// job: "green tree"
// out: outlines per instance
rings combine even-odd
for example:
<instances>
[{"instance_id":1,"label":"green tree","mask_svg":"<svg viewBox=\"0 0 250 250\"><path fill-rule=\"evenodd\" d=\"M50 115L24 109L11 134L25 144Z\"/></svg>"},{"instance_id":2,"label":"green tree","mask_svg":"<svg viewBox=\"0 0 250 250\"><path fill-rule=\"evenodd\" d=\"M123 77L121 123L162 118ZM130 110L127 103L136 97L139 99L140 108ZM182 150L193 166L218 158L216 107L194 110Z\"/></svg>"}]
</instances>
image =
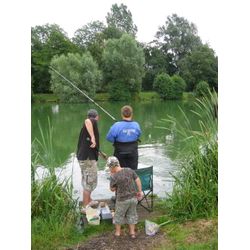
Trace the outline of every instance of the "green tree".
<instances>
[{"instance_id":1,"label":"green tree","mask_svg":"<svg viewBox=\"0 0 250 250\"><path fill-rule=\"evenodd\" d=\"M67 36L67 33L56 24L47 24L42 26L36 26L31 28L31 71L33 83L32 84L32 89L34 93L45 93L50 92L50 82L49 65L52 58L55 55L65 54L69 52L76 52L78 51L77 47L73 44Z\"/></svg>"},{"instance_id":2,"label":"green tree","mask_svg":"<svg viewBox=\"0 0 250 250\"><path fill-rule=\"evenodd\" d=\"M113 26L110 26L106 27L103 33L104 35L105 40L112 39L118 39L122 37L120 36L122 36L124 32L123 32L119 29Z\"/></svg>"},{"instance_id":3,"label":"green tree","mask_svg":"<svg viewBox=\"0 0 250 250\"><path fill-rule=\"evenodd\" d=\"M126 5L122 4L119 7L117 4L113 4L109 13L107 13L106 20L109 27L113 27L113 32L115 27L117 29L124 33L127 33L135 37L137 32L137 27L133 22L133 20L131 12L128 10Z\"/></svg>"},{"instance_id":4,"label":"green tree","mask_svg":"<svg viewBox=\"0 0 250 250\"><path fill-rule=\"evenodd\" d=\"M88 48L88 46L96 42L97 37L104 31L106 27L105 26L102 22L98 21L94 21L90 22L75 31L74 36L72 39L75 44L84 50Z\"/></svg>"},{"instance_id":5,"label":"green tree","mask_svg":"<svg viewBox=\"0 0 250 250\"><path fill-rule=\"evenodd\" d=\"M139 93L141 89L141 84L142 78L144 74L144 64L145 60L143 50L137 43L134 38L127 34L123 34L120 39L109 39L104 50L103 57L103 73L105 78L105 82L109 85L109 90L110 96L112 100L125 100L129 98L135 98Z\"/></svg>"},{"instance_id":6,"label":"green tree","mask_svg":"<svg viewBox=\"0 0 250 250\"><path fill-rule=\"evenodd\" d=\"M173 99L173 82L171 78L168 74L164 73L161 73L156 76L156 77L153 84L154 89L158 92L161 98L165 100L168 99Z\"/></svg>"},{"instance_id":7,"label":"green tree","mask_svg":"<svg viewBox=\"0 0 250 250\"><path fill-rule=\"evenodd\" d=\"M182 78L178 75L173 75L171 78L173 82L173 91L174 95L173 98L176 99L181 99L184 91L185 91L186 85L186 84L183 78Z\"/></svg>"},{"instance_id":8,"label":"green tree","mask_svg":"<svg viewBox=\"0 0 250 250\"><path fill-rule=\"evenodd\" d=\"M162 99L167 100L181 99L182 97L183 92L185 89L186 85L184 80L178 75L174 75L171 77L167 74L163 72L157 75L154 81L153 87L159 94Z\"/></svg>"},{"instance_id":9,"label":"green tree","mask_svg":"<svg viewBox=\"0 0 250 250\"><path fill-rule=\"evenodd\" d=\"M170 54L173 59L172 63L176 68L176 72L178 72L178 61L187 55L192 51L198 46L202 44L200 38L197 33L197 29L194 23L189 23L185 18L177 16L176 14L171 15L173 16L168 16L166 21L164 25L160 27L156 34L157 42L158 45L166 55Z\"/></svg>"},{"instance_id":10,"label":"green tree","mask_svg":"<svg viewBox=\"0 0 250 250\"><path fill-rule=\"evenodd\" d=\"M101 73L96 63L89 52L82 54L76 54L70 53L66 55L54 56L50 65L71 81L80 89L86 93L89 97L93 98L100 83L101 77ZM51 78L51 85L52 91L58 95L61 101L66 102L79 102L83 100L86 100L81 93L80 93L63 79L57 75L54 71L50 70Z\"/></svg>"},{"instance_id":11,"label":"green tree","mask_svg":"<svg viewBox=\"0 0 250 250\"><path fill-rule=\"evenodd\" d=\"M104 32L106 28L104 24L102 22L98 21L94 21L85 25L79 29L74 33L74 37L72 39L75 44L79 47L81 48L82 52L86 51L88 50L91 54L96 62L97 62L99 66L101 66L102 56L105 40L105 36Z\"/></svg>"},{"instance_id":12,"label":"green tree","mask_svg":"<svg viewBox=\"0 0 250 250\"><path fill-rule=\"evenodd\" d=\"M197 97L204 96L208 96L209 92L209 84L205 81L201 81L196 85L195 90L195 94Z\"/></svg>"},{"instance_id":13,"label":"green tree","mask_svg":"<svg viewBox=\"0 0 250 250\"><path fill-rule=\"evenodd\" d=\"M142 44L143 47L145 56L145 75L142 81L142 86L143 90L152 90L153 88L153 82L157 74L165 72L171 75L173 74L174 70L171 66L171 59L168 54L167 56L166 56L161 49L160 49L156 46Z\"/></svg>"},{"instance_id":14,"label":"green tree","mask_svg":"<svg viewBox=\"0 0 250 250\"><path fill-rule=\"evenodd\" d=\"M218 59L216 56L214 51L207 45L203 45L198 47L188 55L179 62L180 74L186 82L188 91L193 91L197 83L201 81L206 81L209 85L211 89L218 90Z\"/></svg>"}]
</instances>

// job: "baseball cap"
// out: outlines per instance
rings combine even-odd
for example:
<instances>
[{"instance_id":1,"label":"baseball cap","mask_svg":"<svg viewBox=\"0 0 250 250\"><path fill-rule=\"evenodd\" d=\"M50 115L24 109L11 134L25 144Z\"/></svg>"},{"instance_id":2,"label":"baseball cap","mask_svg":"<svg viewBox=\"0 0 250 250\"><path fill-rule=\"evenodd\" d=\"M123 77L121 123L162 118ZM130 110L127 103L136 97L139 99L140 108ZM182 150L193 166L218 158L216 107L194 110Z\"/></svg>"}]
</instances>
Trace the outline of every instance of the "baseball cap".
<instances>
[{"instance_id":1,"label":"baseball cap","mask_svg":"<svg viewBox=\"0 0 250 250\"><path fill-rule=\"evenodd\" d=\"M107 160L106 167L107 167L111 168L115 166L119 166L120 164L119 165L119 160L114 156L110 156L110 158L109 156Z\"/></svg>"}]
</instances>

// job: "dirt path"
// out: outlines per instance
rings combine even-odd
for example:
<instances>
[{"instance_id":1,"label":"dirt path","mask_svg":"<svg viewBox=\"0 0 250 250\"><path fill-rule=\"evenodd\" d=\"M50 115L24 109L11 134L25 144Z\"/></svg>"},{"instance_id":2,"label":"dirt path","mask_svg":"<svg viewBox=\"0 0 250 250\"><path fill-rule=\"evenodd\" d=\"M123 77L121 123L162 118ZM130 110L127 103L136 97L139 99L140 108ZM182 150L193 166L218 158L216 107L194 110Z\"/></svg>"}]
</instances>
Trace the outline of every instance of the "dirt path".
<instances>
[{"instance_id":1,"label":"dirt path","mask_svg":"<svg viewBox=\"0 0 250 250\"><path fill-rule=\"evenodd\" d=\"M148 250L157 249L161 246L167 246L171 249L176 249L174 245L178 243L175 238L171 239L170 234L172 230L176 230L176 234L182 235L186 232L186 235L183 240L183 244L190 245L198 243L209 242L215 228L217 228L216 221L210 220L205 220L201 219L196 221L191 221L176 225L174 229L168 230L160 230L156 235L152 236L148 236L146 235L144 227L137 227L136 235L136 239L131 239L129 235L127 227L123 227L122 231L122 235L119 237L114 236L114 230L103 233L96 236L90 237L86 242L80 242L76 245L69 248L63 250ZM145 219L152 220L159 216L162 216L162 213L158 211L149 212L140 206L139 205L137 209L139 217L139 221L144 222Z\"/></svg>"},{"instance_id":2,"label":"dirt path","mask_svg":"<svg viewBox=\"0 0 250 250\"><path fill-rule=\"evenodd\" d=\"M114 236L114 231L105 233L95 236L84 242L80 243L76 246L72 246L72 248L68 248L65 250L150 250L157 246L159 242L163 240L165 236L163 232L159 232L154 236L147 236L144 229L137 229L136 234L136 239L131 239L129 235L127 227L122 228L122 235L119 237ZM137 210L139 218L139 221L143 221L146 219L154 218L161 215L161 213L157 211L149 212L141 206L137 206ZM106 200L111 208L113 207L113 204Z\"/></svg>"},{"instance_id":3,"label":"dirt path","mask_svg":"<svg viewBox=\"0 0 250 250\"><path fill-rule=\"evenodd\" d=\"M105 233L92 238L88 241L81 245L79 245L73 248L69 248L66 250L122 250L150 250L154 248L154 246L157 246L159 242L161 242L164 238L164 234L159 232L159 233L152 237L145 235L145 234L144 230L143 232L137 232L137 238L135 239L131 239L127 233L122 235L119 237L115 237L113 233L111 232Z\"/></svg>"}]
</instances>

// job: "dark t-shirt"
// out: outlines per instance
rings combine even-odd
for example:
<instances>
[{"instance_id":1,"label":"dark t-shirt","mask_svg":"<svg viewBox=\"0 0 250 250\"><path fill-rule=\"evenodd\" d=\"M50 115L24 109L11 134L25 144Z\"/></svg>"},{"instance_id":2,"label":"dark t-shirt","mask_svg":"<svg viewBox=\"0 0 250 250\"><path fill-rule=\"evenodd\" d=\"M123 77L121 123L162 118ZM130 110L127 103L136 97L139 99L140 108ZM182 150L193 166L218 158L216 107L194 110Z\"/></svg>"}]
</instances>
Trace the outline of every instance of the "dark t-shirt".
<instances>
[{"instance_id":1,"label":"dark t-shirt","mask_svg":"<svg viewBox=\"0 0 250 250\"><path fill-rule=\"evenodd\" d=\"M78 143L77 152L77 159L80 160L88 160L86 159L93 160L98 160L99 142L99 133L97 125L97 121L94 119L90 118L91 121L93 126L93 130L95 137L96 142L96 146L97 147L93 148L90 147L91 143L91 138L84 123L83 127L80 132Z\"/></svg>"},{"instance_id":2,"label":"dark t-shirt","mask_svg":"<svg viewBox=\"0 0 250 250\"><path fill-rule=\"evenodd\" d=\"M116 173L112 176L111 175L110 184L110 188L112 188L116 187L117 202L118 201L124 201L131 198L136 197L137 189L137 187L135 181L138 177L134 170L133 170L129 168L122 168L122 170Z\"/></svg>"}]
</instances>

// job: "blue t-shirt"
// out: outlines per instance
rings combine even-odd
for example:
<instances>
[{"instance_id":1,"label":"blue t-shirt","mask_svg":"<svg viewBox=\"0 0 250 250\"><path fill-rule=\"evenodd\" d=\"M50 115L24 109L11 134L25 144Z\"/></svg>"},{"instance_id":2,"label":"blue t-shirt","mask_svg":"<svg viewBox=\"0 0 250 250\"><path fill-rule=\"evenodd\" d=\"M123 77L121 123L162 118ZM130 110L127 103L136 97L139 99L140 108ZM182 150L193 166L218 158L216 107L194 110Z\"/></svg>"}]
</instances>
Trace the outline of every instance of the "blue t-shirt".
<instances>
[{"instance_id":1,"label":"blue t-shirt","mask_svg":"<svg viewBox=\"0 0 250 250\"><path fill-rule=\"evenodd\" d=\"M124 121L119 121L113 124L110 129L106 137L107 140L113 143L114 142L132 142L137 141L141 134L141 130L139 125L137 122L133 121L128 121L122 120Z\"/></svg>"}]
</instances>

